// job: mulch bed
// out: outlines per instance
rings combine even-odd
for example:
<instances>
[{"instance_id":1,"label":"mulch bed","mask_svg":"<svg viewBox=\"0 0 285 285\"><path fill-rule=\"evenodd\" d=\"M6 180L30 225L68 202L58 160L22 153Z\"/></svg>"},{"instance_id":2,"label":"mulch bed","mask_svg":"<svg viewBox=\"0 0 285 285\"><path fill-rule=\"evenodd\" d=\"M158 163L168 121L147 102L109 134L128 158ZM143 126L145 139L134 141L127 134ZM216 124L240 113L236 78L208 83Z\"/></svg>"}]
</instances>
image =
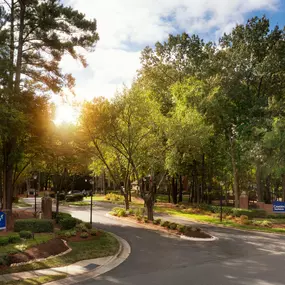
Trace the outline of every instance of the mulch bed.
<instances>
[{"instance_id":1,"label":"mulch bed","mask_svg":"<svg viewBox=\"0 0 285 285\"><path fill-rule=\"evenodd\" d=\"M68 250L68 248L61 239L57 238L55 238L39 245L32 247L21 253L19 253L13 254L9 256L9 260L11 264L15 263L19 263L26 262L37 259L48 258L46 257L57 255Z\"/></svg>"},{"instance_id":2,"label":"mulch bed","mask_svg":"<svg viewBox=\"0 0 285 285\"><path fill-rule=\"evenodd\" d=\"M147 228L164 232L174 234L179 236L182 234L174 230L173 230L157 225L152 224L151 222L147 223L142 222L138 222L135 217L133 217L127 216L129 217L124 217L121 219L125 219L133 222L134 221L138 224L139 224ZM212 236L198 229L198 231L188 231L187 233L183 234L188 237L199 238L203 239L206 238L211 238Z\"/></svg>"}]
</instances>

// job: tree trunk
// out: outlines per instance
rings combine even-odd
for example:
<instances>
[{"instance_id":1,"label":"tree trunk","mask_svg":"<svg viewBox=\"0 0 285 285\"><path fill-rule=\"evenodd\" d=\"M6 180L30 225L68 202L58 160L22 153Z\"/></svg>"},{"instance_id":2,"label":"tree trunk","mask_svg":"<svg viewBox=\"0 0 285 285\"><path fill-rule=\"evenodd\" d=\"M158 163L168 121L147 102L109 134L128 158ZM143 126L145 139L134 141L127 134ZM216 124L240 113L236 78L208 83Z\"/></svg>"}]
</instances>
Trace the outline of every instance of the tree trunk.
<instances>
[{"instance_id":1,"label":"tree trunk","mask_svg":"<svg viewBox=\"0 0 285 285\"><path fill-rule=\"evenodd\" d=\"M200 201L200 195L199 190L198 183L197 179L198 181L197 165L196 160L193 160L193 182L194 198L194 203L199 203Z\"/></svg>"},{"instance_id":2,"label":"tree trunk","mask_svg":"<svg viewBox=\"0 0 285 285\"><path fill-rule=\"evenodd\" d=\"M205 179L205 154L202 154L202 169L201 173L202 171L201 176L201 201L204 202L205 202L205 190L206 186Z\"/></svg>"},{"instance_id":3,"label":"tree trunk","mask_svg":"<svg viewBox=\"0 0 285 285\"><path fill-rule=\"evenodd\" d=\"M20 89L20 85L22 66L23 46L24 42L23 40L24 30L25 22L24 24L25 19L25 15L26 5L23 0L21 0L20 2L19 0L20 6L20 15L19 34L18 42L17 57L16 67L15 84L15 91L17 95L19 95Z\"/></svg>"},{"instance_id":4,"label":"tree trunk","mask_svg":"<svg viewBox=\"0 0 285 285\"><path fill-rule=\"evenodd\" d=\"M282 174L282 199L284 203L285 201L285 174Z\"/></svg>"},{"instance_id":5,"label":"tree trunk","mask_svg":"<svg viewBox=\"0 0 285 285\"><path fill-rule=\"evenodd\" d=\"M182 202L183 200L183 188L182 177L180 174L179 179L179 197L178 202Z\"/></svg>"},{"instance_id":6,"label":"tree trunk","mask_svg":"<svg viewBox=\"0 0 285 285\"><path fill-rule=\"evenodd\" d=\"M13 80L14 72L13 68L14 58L14 53L15 49L14 42L14 11L15 9L14 4L14 0L11 0L11 16L10 35L10 63L9 80L8 87L10 92L12 92L13 88Z\"/></svg>"},{"instance_id":7,"label":"tree trunk","mask_svg":"<svg viewBox=\"0 0 285 285\"><path fill-rule=\"evenodd\" d=\"M262 202L264 201L262 193L262 185L261 174L262 176L261 170L261 166L260 162L257 162L256 167L256 177L257 193L257 198L258 202Z\"/></svg>"},{"instance_id":8,"label":"tree trunk","mask_svg":"<svg viewBox=\"0 0 285 285\"><path fill-rule=\"evenodd\" d=\"M265 193L265 203L266 203L270 204L271 202L271 177L269 174L266 178Z\"/></svg>"},{"instance_id":9,"label":"tree trunk","mask_svg":"<svg viewBox=\"0 0 285 285\"><path fill-rule=\"evenodd\" d=\"M233 138L230 138L230 142L231 158L233 173L233 187L235 199L235 207L238 208L239 206L239 191L238 174L238 170L236 166L235 153L235 142Z\"/></svg>"},{"instance_id":10,"label":"tree trunk","mask_svg":"<svg viewBox=\"0 0 285 285\"><path fill-rule=\"evenodd\" d=\"M129 210L129 197L128 193L125 193L124 195L125 205L125 209L128 210Z\"/></svg>"},{"instance_id":11,"label":"tree trunk","mask_svg":"<svg viewBox=\"0 0 285 285\"><path fill-rule=\"evenodd\" d=\"M168 203L171 203L171 188L169 184L169 182L167 179L167 187L168 199Z\"/></svg>"},{"instance_id":12,"label":"tree trunk","mask_svg":"<svg viewBox=\"0 0 285 285\"><path fill-rule=\"evenodd\" d=\"M175 178L173 175L172 182L172 200L173 204L177 204L177 185L176 183Z\"/></svg>"}]
</instances>

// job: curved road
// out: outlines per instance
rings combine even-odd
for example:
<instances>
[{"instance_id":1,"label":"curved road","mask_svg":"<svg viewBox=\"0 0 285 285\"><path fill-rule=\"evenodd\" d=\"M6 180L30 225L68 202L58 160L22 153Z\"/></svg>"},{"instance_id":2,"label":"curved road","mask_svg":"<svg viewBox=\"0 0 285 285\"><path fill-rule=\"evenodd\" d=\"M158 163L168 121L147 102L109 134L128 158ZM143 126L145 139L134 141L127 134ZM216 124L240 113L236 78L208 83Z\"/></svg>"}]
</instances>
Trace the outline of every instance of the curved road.
<instances>
[{"instance_id":1,"label":"curved road","mask_svg":"<svg viewBox=\"0 0 285 285\"><path fill-rule=\"evenodd\" d=\"M127 285L185 285L227 285L231 284L242 285L285 285L285 237L259 233L249 233L230 229L218 228L206 225L200 226L220 239L218 241L210 242L194 242L184 240L158 232L136 227L136 225L106 217L105 215L114 206L97 202L94 211L93 220L96 227L115 233L128 241L132 249L131 255L125 262L113 270L95 279L91 279L79 284L88 285L114 285L118 284ZM89 220L89 207L79 208L64 208L74 216L86 221ZM183 219L175 218L175 220L185 223Z\"/></svg>"}]
</instances>

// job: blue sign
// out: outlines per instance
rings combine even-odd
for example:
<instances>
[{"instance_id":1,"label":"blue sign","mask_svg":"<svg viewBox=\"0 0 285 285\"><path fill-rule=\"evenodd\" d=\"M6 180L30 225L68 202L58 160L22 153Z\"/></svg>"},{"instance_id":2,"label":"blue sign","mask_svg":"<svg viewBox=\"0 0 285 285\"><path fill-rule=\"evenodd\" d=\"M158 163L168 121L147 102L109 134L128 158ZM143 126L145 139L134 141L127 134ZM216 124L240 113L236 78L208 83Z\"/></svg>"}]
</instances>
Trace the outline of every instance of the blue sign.
<instances>
[{"instance_id":1,"label":"blue sign","mask_svg":"<svg viewBox=\"0 0 285 285\"><path fill-rule=\"evenodd\" d=\"M6 229L6 214L4 212L0 212L0 230Z\"/></svg>"},{"instance_id":2,"label":"blue sign","mask_svg":"<svg viewBox=\"0 0 285 285\"><path fill-rule=\"evenodd\" d=\"M275 201L273 203L273 212L285 213L285 202Z\"/></svg>"}]
</instances>

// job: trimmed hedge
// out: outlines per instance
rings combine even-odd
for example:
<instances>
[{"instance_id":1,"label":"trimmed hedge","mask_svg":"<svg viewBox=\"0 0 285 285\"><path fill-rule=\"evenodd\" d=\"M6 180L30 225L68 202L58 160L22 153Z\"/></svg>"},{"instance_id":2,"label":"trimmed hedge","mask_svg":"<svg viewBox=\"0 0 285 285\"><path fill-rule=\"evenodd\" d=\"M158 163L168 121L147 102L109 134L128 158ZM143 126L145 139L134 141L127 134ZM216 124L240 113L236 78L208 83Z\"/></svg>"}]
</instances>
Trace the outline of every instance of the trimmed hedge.
<instances>
[{"instance_id":1,"label":"trimmed hedge","mask_svg":"<svg viewBox=\"0 0 285 285\"><path fill-rule=\"evenodd\" d=\"M59 222L59 224L61 228L61 230L68 230L73 229L76 225L76 219L72 217L68 217L68 218L61 219Z\"/></svg>"},{"instance_id":2,"label":"trimmed hedge","mask_svg":"<svg viewBox=\"0 0 285 285\"><path fill-rule=\"evenodd\" d=\"M52 220L44 219L19 219L21 220L16 220L14 226L14 230L15 232L26 231L31 231L34 233L53 232L53 222Z\"/></svg>"},{"instance_id":3,"label":"trimmed hedge","mask_svg":"<svg viewBox=\"0 0 285 285\"><path fill-rule=\"evenodd\" d=\"M223 206L223 213L227 215L231 215L236 217L240 217L241 215L245 215L249 217L250 219L255 218L265 218L267 215L266 211L262 209L248 209L234 208L226 206ZM205 204L201 204L196 207L202 210L214 213L220 213L220 206L210 205Z\"/></svg>"}]
</instances>

